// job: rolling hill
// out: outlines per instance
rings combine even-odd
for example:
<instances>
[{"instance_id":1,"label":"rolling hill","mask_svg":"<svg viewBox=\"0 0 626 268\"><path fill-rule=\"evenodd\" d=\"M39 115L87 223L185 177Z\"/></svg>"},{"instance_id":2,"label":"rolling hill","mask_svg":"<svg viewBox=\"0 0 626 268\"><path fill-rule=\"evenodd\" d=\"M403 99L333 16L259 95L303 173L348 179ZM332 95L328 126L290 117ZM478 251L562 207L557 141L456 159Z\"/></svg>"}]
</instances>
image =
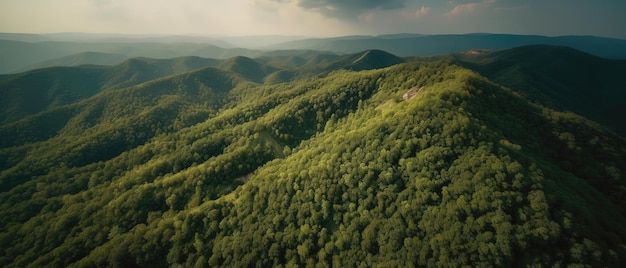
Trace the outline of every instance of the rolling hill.
<instances>
[{"instance_id":1,"label":"rolling hill","mask_svg":"<svg viewBox=\"0 0 626 268\"><path fill-rule=\"evenodd\" d=\"M8 123L59 105L68 104L90 97L103 90L124 88L159 78L182 73L209 66L232 72L257 83L279 83L329 72L338 69L364 70L387 67L404 61L403 59L382 51L368 51L340 56L313 51L284 51L269 53L256 59L240 56L224 59L205 58L190 56L167 59L132 58L112 66L94 66L50 67L16 74L0 76L0 105L0 123Z\"/></svg>"},{"instance_id":2,"label":"rolling hill","mask_svg":"<svg viewBox=\"0 0 626 268\"><path fill-rule=\"evenodd\" d=\"M597 123L571 112L556 110L530 95L526 84L538 91L557 85L565 87L580 82L567 74L591 71L585 64L596 61L606 73L619 72L621 63L558 47L535 46L470 56L462 55L406 60L384 51L370 49L354 54L281 55L275 59L236 57L220 61L195 58L163 60L136 58L112 67L90 67L99 75L113 68L124 69L109 79L96 80L98 84L125 85L96 92L0 125L0 265L4 267L43 266L137 267L354 266L406 267L411 266L623 266L626 261L626 138ZM21 77L57 69L53 68L0 77L1 83L15 82ZM602 94L621 94L625 84L614 79L616 87L602 87ZM556 83L540 75L533 70L553 71ZM85 71L85 67L65 67L57 70ZM579 102L564 99L562 104L578 106ZM284 75L289 79L282 82L271 77ZM412 99L402 97L409 91L416 93ZM556 71L568 66L562 76ZM566 57L564 64L553 61Z\"/></svg>"},{"instance_id":3,"label":"rolling hill","mask_svg":"<svg viewBox=\"0 0 626 268\"><path fill-rule=\"evenodd\" d=\"M53 67L35 70L12 75L5 75L0 78L0 105L0 123L9 123L51 108L75 102L92 96L103 90L122 88L138 84L162 77L218 64L218 60L193 57L181 57L183 58L163 59L133 58L111 67L101 66Z\"/></svg>"},{"instance_id":4,"label":"rolling hill","mask_svg":"<svg viewBox=\"0 0 626 268\"><path fill-rule=\"evenodd\" d=\"M231 71L240 75L250 80L258 83L262 83L264 78L269 74L277 70L276 69L260 63L250 58L241 56L237 56L226 60L221 62L218 67L225 70Z\"/></svg>"}]
</instances>

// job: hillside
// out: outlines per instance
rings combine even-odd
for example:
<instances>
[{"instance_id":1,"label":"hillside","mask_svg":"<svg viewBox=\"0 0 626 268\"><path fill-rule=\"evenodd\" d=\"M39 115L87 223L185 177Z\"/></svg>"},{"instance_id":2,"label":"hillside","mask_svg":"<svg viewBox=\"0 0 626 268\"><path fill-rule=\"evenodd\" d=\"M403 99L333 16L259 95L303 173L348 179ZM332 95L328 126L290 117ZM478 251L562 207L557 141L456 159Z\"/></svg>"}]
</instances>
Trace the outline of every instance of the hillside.
<instances>
[{"instance_id":1,"label":"hillside","mask_svg":"<svg viewBox=\"0 0 626 268\"><path fill-rule=\"evenodd\" d=\"M15 121L29 115L35 114L49 108L60 105L71 103L77 100L86 98L92 96L98 92L101 87L105 71L104 67L90 66L82 67L56 67L31 71L14 75L5 75L0 78L0 123L3 124Z\"/></svg>"},{"instance_id":2,"label":"hillside","mask_svg":"<svg viewBox=\"0 0 626 268\"><path fill-rule=\"evenodd\" d=\"M166 59L132 58L112 66L93 66L51 67L14 74L0 76L0 124L10 123L60 105L69 104L92 96L104 90L123 88L143 83L154 79L187 72L205 67L213 67L232 72L254 82L272 84L310 77L339 69L363 70L387 67L405 61L394 55L380 51L366 51L354 54L336 55L313 51L276 51L266 53L262 56L254 59L242 56L238 56L226 59L217 59L189 56Z\"/></svg>"},{"instance_id":3,"label":"hillside","mask_svg":"<svg viewBox=\"0 0 626 268\"><path fill-rule=\"evenodd\" d=\"M4 124L16 121L37 113L63 105L72 103L92 96L106 89L116 89L135 85L165 76L186 72L203 67L215 65L220 61L195 57L181 57L183 58L165 59L161 60L144 58L137 58L129 59L111 67L99 66L57 67L45 68L12 75L5 75L0 77L0 123Z\"/></svg>"},{"instance_id":4,"label":"hillside","mask_svg":"<svg viewBox=\"0 0 626 268\"><path fill-rule=\"evenodd\" d=\"M269 60L265 57L262 57L257 60L268 62L274 66L287 66L278 70L265 77L264 82L268 84L276 83L287 82L317 75L324 74L340 69L358 71L384 68L405 62L404 59L383 51L377 50L367 50L361 52L350 54L341 55L329 54L322 52L311 54L306 58L295 56L288 57L285 62L285 57L279 57L283 61Z\"/></svg>"},{"instance_id":5,"label":"hillside","mask_svg":"<svg viewBox=\"0 0 626 268\"><path fill-rule=\"evenodd\" d=\"M467 66L476 70L493 81L515 90L531 100L556 109L574 112L611 127L622 135L626 135L626 120L623 115L626 114L626 87L620 75L626 72L626 60L613 60L601 58L566 47L546 46L527 46L513 49L477 55L461 56L460 60Z\"/></svg>"},{"instance_id":6,"label":"hillside","mask_svg":"<svg viewBox=\"0 0 626 268\"><path fill-rule=\"evenodd\" d=\"M0 256L0 266L156 267L329 266L345 267L362 266L404 267L411 266L556 266L577 265L619 267L626 263L626 139L583 117L538 104L490 74L488 66L507 66L508 53L524 59L543 51L548 55L556 53L551 46L498 52L472 62L453 57L406 63L388 52L372 50L341 56L325 54L275 59L232 58L207 67L181 72L95 94L0 126ZM291 73L289 82L260 83L279 72ZM151 71L177 69L163 62L150 65ZM152 60L136 58L125 65L131 69ZM418 94L410 100L402 99L406 92L416 87ZM574 67L587 57L571 57Z\"/></svg>"}]
</instances>

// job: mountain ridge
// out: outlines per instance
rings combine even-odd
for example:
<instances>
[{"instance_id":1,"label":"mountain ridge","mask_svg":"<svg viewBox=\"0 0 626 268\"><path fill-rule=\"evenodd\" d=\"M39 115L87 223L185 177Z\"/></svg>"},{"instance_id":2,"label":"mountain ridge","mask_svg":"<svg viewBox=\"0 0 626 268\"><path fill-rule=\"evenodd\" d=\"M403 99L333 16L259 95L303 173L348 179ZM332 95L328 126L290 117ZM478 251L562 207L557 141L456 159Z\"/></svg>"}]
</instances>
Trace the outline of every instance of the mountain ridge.
<instances>
[{"instance_id":1,"label":"mountain ridge","mask_svg":"<svg viewBox=\"0 0 626 268\"><path fill-rule=\"evenodd\" d=\"M40 66L47 61L58 61L69 56L90 51L104 53L121 54L128 58L138 57L169 58L184 56L195 56L222 59L240 56L255 58L273 50L289 50L310 49L342 54L359 52L371 49L379 49L402 57L409 56L426 56L458 52L470 49L506 49L526 45L539 44L569 46L599 56L609 58L626 59L626 40L592 36L557 36L553 37L532 35L492 34L452 34L432 35L410 34L395 34L375 36L347 36L323 38L262 36L244 37L155 36L139 36L135 37L110 35L94 35L75 33L44 35L0 34L0 53L0 73L13 73L34 66ZM85 64L97 64L102 62L88 60Z\"/></svg>"},{"instance_id":2,"label":"mountain ridge","mask_svg":"<svg viewBox=\"0 0 626 268\"><path fill-rule=\"evenodd\" d=\"M519 92L529 99L553 108L575 112L610 126L622 135L626 133L625 122L621 115L626 113L626 90L620 80L620 73L626 72L626 60L605 59L567 47L536 45L522 47L479 55L466 57L465 62L479 65L473 68L480 73L500 84L507 86Z\"/></svg>"},{"instance_id":3,"label":"mountain ridge","mask_svg":"<svg viewBox=\"0 0 626 268\"><path fill-rule=\"evenodd\" d=\"M626 59L626 55L623 51L626 46L626 40L588 36L563 36L551 37L535 35L489 34L440 34L442 35L401 36L397 38L372 37L355 40L340 38L316 39L307 39L288 42L274 47L279 48L287 47L299 49L311 49L332 51L342 53L352 53L369 49L380 49L399 56L425 56L458 52L473 49L505 49L527 45L540 44L569 46L602 57Z\"/></svg>"},{"instance_id":4,"label":"mountain ridge","mask_svg":"<svg viewBox=\"0 0 626 268\"><path fill-rule=\"evenodd\" d=\"M120 63L128 58L120 54L96 52L91 52L87 51L55 59L42 62L32 65L24 67L22 70L18 70L16 73L24 72L29 70L40 69L48 67L67 66L94 65L114 65Z\"/></svg>"},{"instance_id":5,"label":"mountain ridge","mask_svg":"<svg viewBox=\"0 0 626 268\"><path fill-rule=\"evenodd\" d=\"M235 56L252 56L261 55L261 51L239 48L225 48L205 43L180 43L138 42L122 43L110 42L106 43L45 41L32 43L28 42L5 40L0 40L0 61L3 63L0 66L0 73L11 73L17 71L22 70L28 66L40 64L45 61L57 59L88 51L95 52L117 54L123 55L127 58L143 57L158 58L170 58L188 56L194 56L223 59ZM97 62L85 62L89 64L99 63Z\"/></svg>"}]
</instances>

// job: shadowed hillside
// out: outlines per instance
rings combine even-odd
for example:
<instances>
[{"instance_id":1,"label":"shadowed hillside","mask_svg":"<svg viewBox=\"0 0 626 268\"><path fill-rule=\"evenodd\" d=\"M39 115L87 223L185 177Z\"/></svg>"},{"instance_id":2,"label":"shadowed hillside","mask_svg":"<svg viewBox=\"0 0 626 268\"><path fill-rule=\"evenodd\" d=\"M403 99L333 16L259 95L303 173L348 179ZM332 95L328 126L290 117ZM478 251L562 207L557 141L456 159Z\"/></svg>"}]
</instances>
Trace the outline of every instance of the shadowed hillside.
<instances>
[{"instance_id":1,"label":"shadowed hillside","mask_svg":"<svg viewBox=\"0 0 626 268\"><path fill-rule=\"evenodd\" d=\"M250 58L240 56L231 58L220 63L218 67L225 70L231 71L249 79L249 80L261 83L264 77L275 70L273 67L265 66L254 60Z\"/></svg>"},{"instance_id":2,"label":"shadowed hillside","mask_svg":"<svg viewBox=\"0 0 626 268\"><path fill-rule=\"evenodd\" d=\"M600 58L566 47L542 46L528 46L482 55L465 57L464 61L474 64L473 68L494 81L518 91L529 99L554 108L575 112L607 125L624 135L626 134L626 120L623 115L626 114L626 88L620 74L626 73L626 60L612 60Z\"/></svg>"},{"instance_id":3,"label":"shadowed hillside","mask_svg":"<svg viewBox=\"0 0 626 268\"><path fill-rule=\"evenodd\" d=\"M0 123L8 123L59 105L68 104L91 96L103 90L124 88L155 79L185 72L204 67L211 66L236 73L252 81L259 83L279 83L309 77L339 69L352 69L359 70L386 67L403 61L399 58L381 51L362 58L360 62L355 61L364 54L362 53L341 56L324 54L320 52L308 51L278 51L267 55L279 55L274 57L266 56L257 60L240 56L222 60L196 57L192 56L167 59L132 58L110 67L100 66L52 67L11 75L0 76L0 92L1 96Z\"/></svg>"},{"instance_id":4,"label":"shadowed hillside","mask_svg":"<svg viewBox=\"0 0 626 268\"><path fill-rule=\"evenodd\" d=\"M106 89L116 89L131 86L162 77L189 71L203 67L216 65L218 60L189 57L158 60L154 59L138 58L130 59L111 67L99 66L55 67L40 69L13 75L5 75L0 78L0 123L9 123L30 115L65 104L69 104L92 96Z\"/></svg>"}]
</instances>

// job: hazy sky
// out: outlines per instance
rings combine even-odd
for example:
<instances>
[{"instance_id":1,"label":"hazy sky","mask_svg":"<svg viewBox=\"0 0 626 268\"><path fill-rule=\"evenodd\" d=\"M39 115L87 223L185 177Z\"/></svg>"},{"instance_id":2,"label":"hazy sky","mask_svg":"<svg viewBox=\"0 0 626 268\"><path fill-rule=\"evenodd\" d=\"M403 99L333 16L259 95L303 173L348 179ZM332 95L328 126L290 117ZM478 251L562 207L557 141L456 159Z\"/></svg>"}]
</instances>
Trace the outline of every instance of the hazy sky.
<instances>
[{"instance_id":1,"label":"hazy sky","mask_svg":"<svg viewBox=\"0 0 626 268\"><path fill-rule=\"evenodd\" d=\"M554 35L590 35L626 38L626 0L0 0L0 32L50 33L55 32L74 32L208 35L212 34L231 35L262 35L269 34L319 36L332 36L356 34L413 33L435 34L442 33L472 33L479 32Z\"/></svg>"}]
</instances>

